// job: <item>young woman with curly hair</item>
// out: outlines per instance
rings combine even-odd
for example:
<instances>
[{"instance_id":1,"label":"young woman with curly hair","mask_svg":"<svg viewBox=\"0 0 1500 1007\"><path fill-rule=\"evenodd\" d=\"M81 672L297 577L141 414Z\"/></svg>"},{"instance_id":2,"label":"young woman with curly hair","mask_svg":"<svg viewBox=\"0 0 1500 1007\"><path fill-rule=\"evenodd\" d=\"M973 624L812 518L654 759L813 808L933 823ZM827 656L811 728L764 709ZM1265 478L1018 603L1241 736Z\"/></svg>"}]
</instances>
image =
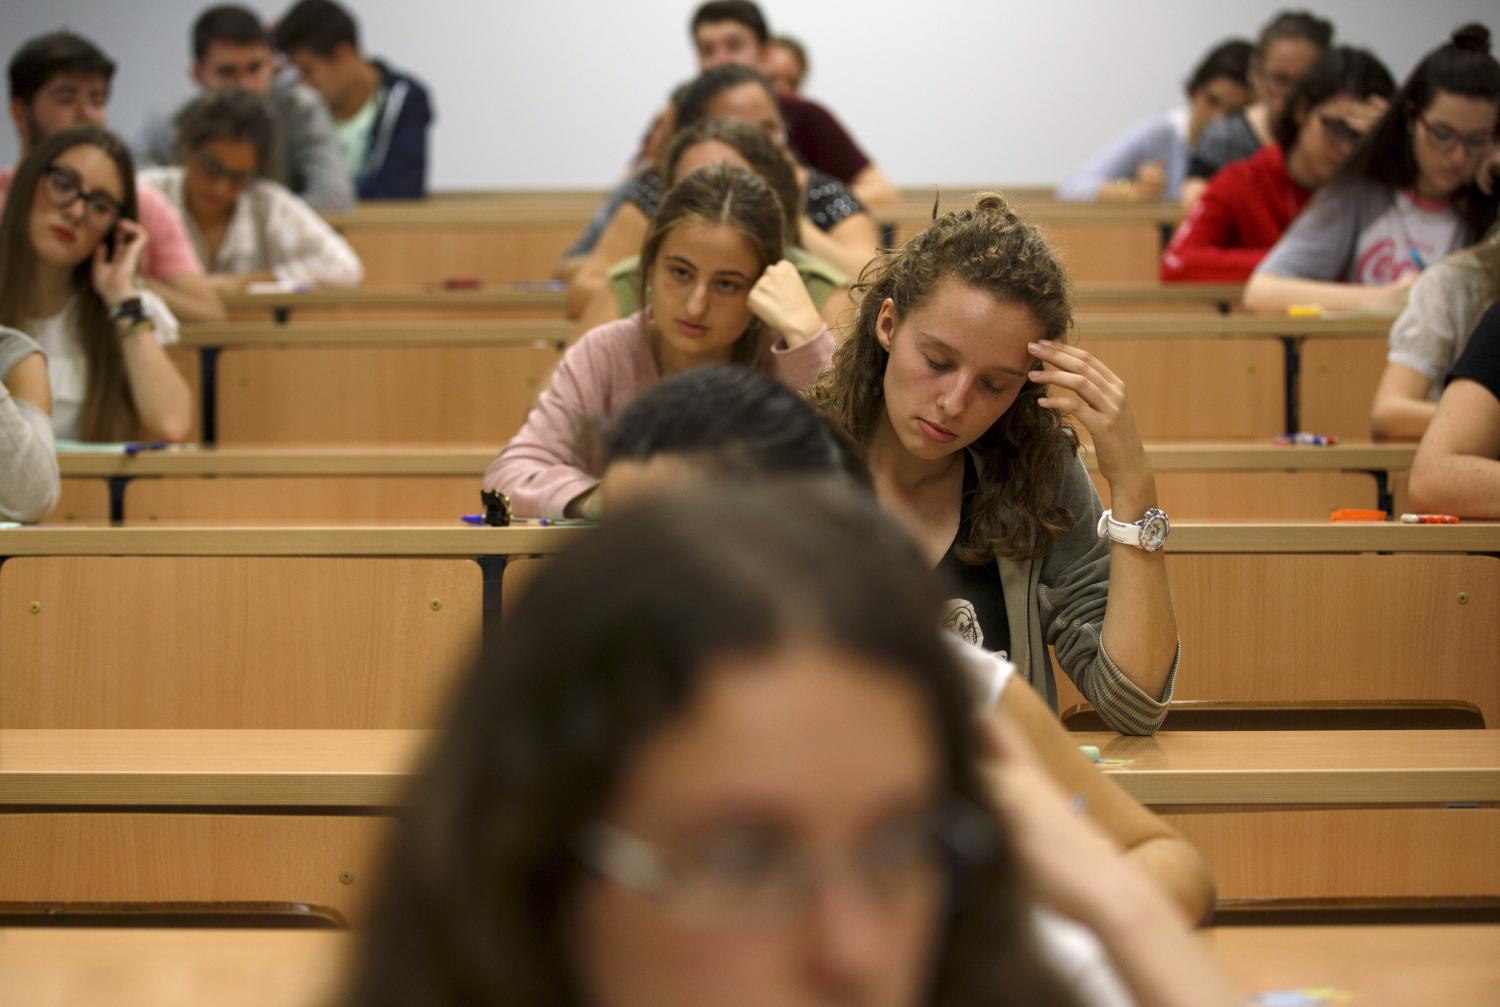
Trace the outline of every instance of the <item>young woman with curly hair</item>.
<instances>
[{"instance_id":1,"label":"young woman with curly hair","mask_svg":"<svg viewBox=\"0 0 1500 1007\"><path fill-rule=\"evenodd\" d=\"M953 589L949 621L987 649L1004 652L1055 708L1058 699L1047 649L1111 727L1124 733L1151 734L1166 714L1180 650L1161 546L1167 531L1166 516L1157 509L1155 484L1121 380L1092 354L1064 342L1073 316L1063 267L1035 227L1021 222L1000 196L984 195L975 209L945 215L867 272L857 322L812 396L866 450L880 500L910 526L931 565L949 574ZM1111 492L1112 512L1106 513L1078 457L1078 440L1068 418L1085 427Z\"/></svg>"}]
</instances>

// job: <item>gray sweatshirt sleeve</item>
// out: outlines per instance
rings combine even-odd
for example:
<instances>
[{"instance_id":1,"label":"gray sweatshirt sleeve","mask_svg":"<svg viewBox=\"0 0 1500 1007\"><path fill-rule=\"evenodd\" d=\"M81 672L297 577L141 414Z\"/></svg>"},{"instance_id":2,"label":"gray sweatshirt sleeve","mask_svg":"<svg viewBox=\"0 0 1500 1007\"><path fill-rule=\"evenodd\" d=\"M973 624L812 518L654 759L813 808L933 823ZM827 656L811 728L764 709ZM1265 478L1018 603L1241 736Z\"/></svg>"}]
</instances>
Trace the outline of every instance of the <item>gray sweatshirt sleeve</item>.
<instances>
[{"instance_id":1,"label":"gray sweatshirt sleeve","mask_svg":"<svg viewBox=\"0 0 1500 1007\"><path fill-rule=\"evenodd\" d=\"M1076 519L1074 527L1059 538L1043 561L1038 591L1045 640L1054 650L1058 663L1110 728L1123 734L1148 735L1155 732L1167 714L1181 653L1180 640L1162 697L1151 697L1132 682L1108 655L1101 638L1109 590L1109 543L1095 531L1104 508L1080 460L1070 467L1059 498Z\"/></svg>"},{"instance_id":2,"label":"gray sweatshirt sleeve","mask_svg":"<svg viewBox=\"0 0 1500 1007\"><path fill-rule=\"evenodd\" d=\"M287 177L284 182L312 208L321 212L343 211L352 208L355 202L354 183L342 151L336 140L331 117L320 97L299 85L294 85L277 97L278 125L284 136Z\"/></svg>"}]
</instances>

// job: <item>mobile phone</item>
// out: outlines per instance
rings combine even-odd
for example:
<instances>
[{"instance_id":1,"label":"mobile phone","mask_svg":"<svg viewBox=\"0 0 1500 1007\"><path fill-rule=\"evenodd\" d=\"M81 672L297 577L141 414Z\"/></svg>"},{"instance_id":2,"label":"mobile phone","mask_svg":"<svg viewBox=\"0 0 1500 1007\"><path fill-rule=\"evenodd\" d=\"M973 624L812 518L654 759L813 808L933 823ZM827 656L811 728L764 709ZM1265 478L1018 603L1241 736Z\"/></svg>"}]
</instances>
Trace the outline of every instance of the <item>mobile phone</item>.
<instances>
[{"instance_id":1,"label":"mobile phone","mask_svg":"<svg viewBox=\"0 0 1500 1007\"><path fill-rule=\"evenodd\" d=\"M117 241L118 227L113 227L103 238L102 243L106 252L106 261L113 261L117 247Z\"/></svg>"}]
</instances>

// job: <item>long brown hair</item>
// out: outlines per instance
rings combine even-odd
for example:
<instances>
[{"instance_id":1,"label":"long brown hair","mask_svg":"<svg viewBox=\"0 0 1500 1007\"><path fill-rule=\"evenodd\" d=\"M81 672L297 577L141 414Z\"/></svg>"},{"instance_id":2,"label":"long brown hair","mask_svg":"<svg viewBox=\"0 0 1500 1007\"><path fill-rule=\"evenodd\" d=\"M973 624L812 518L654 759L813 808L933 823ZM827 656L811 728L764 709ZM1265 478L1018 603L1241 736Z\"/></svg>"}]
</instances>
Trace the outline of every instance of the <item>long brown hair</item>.
<instances>
[{"instance_id":1,"label":"long brown hair","mask_svg":"<svg viewBox=\"0 0 1500 1007\"><path fill-rule=\"evenodd\" d=\"M18 167L0 221L0 325L23 329L36 277L36 254L30 239L30 220L37 189L44 171L64 152L80 144L97 147L111 158L121 179L123 218L134 220L139 216L133 164L128 148L120 138L97 125L84 125L60 131L42 141ZM120 344L106 307L91 281L92 253L74 267L71 278L77 327L84 345L88 370L88 386L81 416L81 434L84 440L113 441L136 437L140 421L128 390Z\"/></svg>"},{"instance_id":2,"label":"long brown hair","mask_svg":"<svg viewBox=\"0 0 1500 1007\"><path fill-rule=\"evenodd\" d=\"M787 238L787 219L782 204L765 180L739 166L715 165L694 172L667 190L650 225L640 253L641 303L650 308L650 276L664 240L675 227L688 223L730 226L745 239L758 259L760 272L785 257ZM735 363L768 367L769 360L760 322L756 317L732 347L731 360Z\"/></svg>"},{"instance_id":3,"label":"long brown hair","mask_svg":"<svg viewBox=\"0 0 1500 1007\"><path fill-rule=\"evenodd\" d=\"M675 176L677 166L687 148L700 143L716 141L731 147L744 157L754 172L767 182L782 204L787 220L786 238L789 244L796 243L804 197L789 155L763 131L741 120L725 118L709 118L677 131L670 140L661 158L658 171L668 185Z\"/></svg>"},{"instance_id":4,"label":"long brown hair","mask_svg":"<svg viewBox=\"0 0 1500 1007\"><path fill-rule=\"evenodd\" d=\"M1072 324L1071 294L1063 267L1036 227L1022 222L1000 194L981 194L974 209L945 214L900 248L888 251L868 267L856 288L861 300L854 329L836 350L833 365L810 394L860 444L868 446L885 410L883 383L889 355L877 338L877 321L883 301L891 299L898 320L923 304L943 279L953 277L1006 302L1026 306L1038 320L1046 340L1065 341ZM999 558L1034 559L1046 554L1057 536L1072 528L1075 516L1055 503L1066 470L1078 451L1077 435L1060 414L1037 404L1045 387L1027 382L1009 409L969 448L976 454L980 479L955 551L965 562L977 565Z\"/></svg>"},{"instance_id":5,"label":"long brown hair","mask_svg":"<svg viewBox=\"0 0 1500 1007\"><path fill-rule=\"evenodd\" d=\"M1447 261L1454 266L1478 275L1483 291L1483 300L1489 304L1500 298L1500 222L1491 227L1489 231L1479 243L1454 253Z\"/></svg>"}]
</instances>

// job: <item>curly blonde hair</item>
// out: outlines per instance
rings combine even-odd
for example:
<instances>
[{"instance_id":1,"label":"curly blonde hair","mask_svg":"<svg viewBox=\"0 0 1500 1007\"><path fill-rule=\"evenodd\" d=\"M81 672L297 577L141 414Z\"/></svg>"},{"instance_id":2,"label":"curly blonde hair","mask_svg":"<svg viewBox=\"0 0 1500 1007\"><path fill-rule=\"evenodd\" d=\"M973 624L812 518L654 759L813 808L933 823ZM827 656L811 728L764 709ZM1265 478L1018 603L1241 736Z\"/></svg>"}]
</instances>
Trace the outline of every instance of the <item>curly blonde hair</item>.
<instances>
[{"instance_id":1,"label":"curly blonde hair","mask_svg":"<svg viewBox=\"0 0 1500 1007\"><path fill-rule=\"evenodd\" d=\"M900 248L886 252L868 267L855 288L860 298L858 321L835 353L833 365L809 395L861 445L868 446L885 409L883 385L889 355L877 339L877 322L882 304L891 299L898 320L923 304L943 279L953 278L1031 311L1049 341L1065 342L1072 325L1072 305L1065 270L1037 227L1023 222L1000 194L981 193L974 209L936 216L931 225ZM1044 557L1057 537L1073 527L1076 517L1055 502L1066 471L1078 452L1077 435L1061 414L1038 405L1045 387L1027 382L1006 412L970 447L977 455L979 478L954 550L963 561L976 566L1002 557L1023 560Z\"/></svg>"}]
</instances>

